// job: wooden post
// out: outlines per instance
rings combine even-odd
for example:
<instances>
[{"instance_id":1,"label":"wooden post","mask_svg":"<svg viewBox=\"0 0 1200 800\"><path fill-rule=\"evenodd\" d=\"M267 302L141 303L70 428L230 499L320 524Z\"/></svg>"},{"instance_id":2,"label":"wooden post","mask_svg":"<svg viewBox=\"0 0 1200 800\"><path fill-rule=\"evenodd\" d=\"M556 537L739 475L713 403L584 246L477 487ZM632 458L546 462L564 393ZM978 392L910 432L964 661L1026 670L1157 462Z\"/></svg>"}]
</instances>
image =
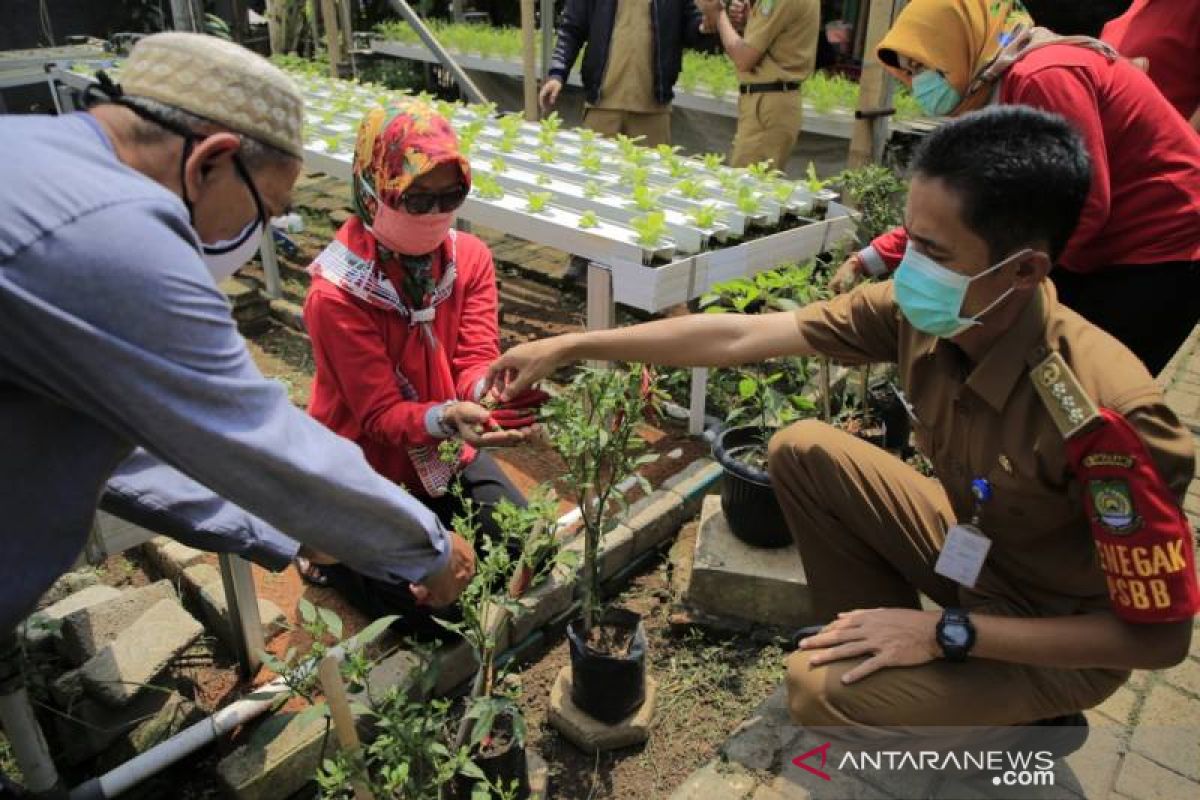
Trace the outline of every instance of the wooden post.
<instances>
[{"instance_id":1,"label":"wooden post","mask_svg":"<svg viewBox=\"0 0 1200 800\"><path fill-rule=\"evenodd\" d=\"M335 0L321 0L321 14L326 36L331 77L335 79L339 78L339 66L342 62L342 41L340 31L340 20Z\"/></svg>"},{"instance_id":2,"label":"wooden post","mask_svg":"<svg viewBox=\"0 0 1200 800\"><path fill-rule=\"evenodd\" d=\"M875 54L878 43L890 28L902 0L871 0L868 11L867 28L862 74L860 79L859 112L875 112L885 108L890 104L892 92L892 80L882 67ZM853 169L878 161L881 157L887 129L887 117L874 116L855 119L846 166Z\"/></svg>"},{"instance_id":3,"label":"wooden post","mask_svg":"<svg viewBox=\"0 0 1200 800\"><path fill-rule=\"evenodd\" d=\"M535 0L522 0L520 5L523 43L523 68L525 119L532 122L539 120L538 97L538 77L536 72L535 53Z\"/></svg>"},{"instance_id":4,"label":"wooden post","mask_svg":"<svg viewBox=\"0 0 1200 800\"><path fill-rule=\"evenodd\" d=\"M327 702L333 722L334 730L341 748L350 753L355 752L361 747L345 686L340 673L339 661L335 656L327 655L319 662L318 673L322 690ZM367 786L355 780L352 784L356 800L375 800L374 796Z\"/></svg>"}]
</instances>

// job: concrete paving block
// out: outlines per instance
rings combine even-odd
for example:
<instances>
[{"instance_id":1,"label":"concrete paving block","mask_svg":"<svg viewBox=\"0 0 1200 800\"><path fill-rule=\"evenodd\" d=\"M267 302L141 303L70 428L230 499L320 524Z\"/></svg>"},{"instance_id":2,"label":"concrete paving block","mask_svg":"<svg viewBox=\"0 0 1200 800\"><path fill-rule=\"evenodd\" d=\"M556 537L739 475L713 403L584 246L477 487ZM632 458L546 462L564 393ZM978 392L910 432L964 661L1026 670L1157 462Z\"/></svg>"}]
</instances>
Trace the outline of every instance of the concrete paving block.
<instances>
[{"instance_id":1,"label":"concrete paving block","mask_svg":"<svg viewBox=\"0 0 1200 800\"><path fill-rule=\"evenodd\" d=\"M1128 724L1131 718L1139 699L1138 694L1126 684L1120 687L1106 700L1094 709L1122 724Z\"/></svg>"},{"instance_id":2,"label":"concrete paving block","mask_svg":"<svg viewBox=\"0 0 1200 800\"><path fill-rule=\"evenodd\" d=\"M639 555L655 548L674 536L685 521L684 506L682 498L674 492L659 490L635 504L631 507L626 524L634 533L634 547L635 555Z\"/></svg>"},{"instance_id":3,"label":"concrete paving block","mask_svg":"<svg viewBox=\"0 0 1200 800\"><path fill-rule=\"evenodd\" d=\"M82 667L82 684L89 695L112 707L121 707L135 697L203 633L203 627L175 601L161 600Z\"/></svg>"},{"instance_id":4,"label":"concrete paving block","mask_svg":"<svg viewBox=\"0 0 1200 800\"><path fill-rule=\"evenodd\" d=\"M1090 727L1088 738L1082 747L1064 759L1065 765L1073 775L1083 796L1087 798L1105 798L1114 786L1122 755L1126 753L1126 747L1121 738L1121 729L1116 727L1104 728ZM1064 785L1063 780L1057 780L1058 785Z\"/></svg>"},{"instance_id":5,"label":"concrete paving block","mask_svg":"<svg viewBox=\"0 0 1200 800\"><path fill-rule=\"evenodd\" d=\"M1196 701L1167 684L1159 684L1152 687L1143 707L1131 742L1132 750L1168 768L1195 780L1200 780L1200 720L1196 713Z\"/></svg>"},{"instance_id":6,"label":"concrete paving block","mask_svg":"<svg viewBox=\"0 0 1200 800\"><path fill-rule=\"evenodd\" d=\"M648 675L646 679L645 700L640 708L628 718L612 725L594 719L577 707L571 699L572 682L572 671L569 665L560 670L552 687L547 722L578 747L588 753L611 750L645 743L649 736L657 700L657 682Z\"/></svg>"},{"instance_id":7,"label":"concrete paving block","mask_svg":"<svg viewBox=\"0 0 1200 800\"><path fill-rule=\"evenodd\" d=\"M411 685L414 673L421 667L421 660L411 651L400 649L380 660L371 670L367 679L367 685L360 690L351 694L351 700L373 707L394 687L407 687Z\"/></svg>"},{"instance_id":8,"label":"concrete paving block","mask_svg":"<svg viewBox=\"0 0 1200 800\"><path fill-rule=\"evenodd\" d=\"M731 733L721 748L721 754L727 761L736 763L751 770L767 771L777 767L786 758L794 757L791 744L799 730L790 720L787 704L786 688L782 685L755 709L753 713Z\"/></svg>"},{"instance_id":9,"label":"concrete paving block","mask_svg":"<svg viewBox=\"0 0 1200 800\"><path fill-rule=\"evenodd\" d=\"M1127 755L1121 766L1116 785L1116 791L1133 800L1174 800L1200 796L1200 783L1161 766L1136 753Z\"/></svg>"},{"instance_id":10,"label":"concrete paving block","mask_svg":"<svg viewBox=\"0 0 1200 800\"><path fill-rule=\"evenodd\" d=\"M21 624L21 633L27 645L35 649L57 645L60 639L63 620L72 614L104 603L120 596L121 592L117 589L104 585L92 585L84 588L32 614Z\"/></svg>"},{"instance_id":11,"label":"concrete paving block","mask_svg":"<svg viewBox=\"0 0 1200 800\"><path fill-rule=\"evenodd\" d=\"M116 710L88 698L83 698L70 707L70 719L55 714L53 723L57 733L56 759L68 765L76 765L101 753L114 744L117 740L147 719L157 714L169 701L173 692L155 690L144 692L124 708Z\"/></svg>"},{"instance_id":12,"label":"concrete paving block","mask_svg":"<svg viewBox=\"0 0 1200 800\"><path fill-rule=\"evenodd\" d=\"M756 788L757 781L754 776L737 767L724 764L715 759L690 775L687 780L670 795L669 800L743 800L751 797Z\"/></svg>"},{"instance_id":13,"label":"concrete paving block","mask_svg":"<svg viewBox=\"0 0 1200 800\"><path fill-rule=\"evenodd\" d=\"M84 690L82 682L82 673L81 668L69 670L51 681L49 688L51 696L60 709L69 709L83 697Z\"/></svg>"},{"instance_id":14,"label":"concrete paving block","mask_svg":"<svg viewBox=\"0 0 1200 800\"><path fill-rule=\"evenodd\" d=\"M810 800L812 795L804 788L781 778L777 778L768 785L760 785L753 795L751 800Z\"/></svg>"},{"instance_id":15,"label":"concrete paving block","mask_svg":"<svg viewBox=\"0 0 1200 800\"><path fill-rule=\"evenodd\" d=\"M751 622L778 626L797 627L814 622L810 596L805 573L798 551L793 547L770 549L752 547L740 541L732 534L721 510L719 496L709 496L704 499L686 602L700 611L719 617L730 617Z\"/></svg>"},{"instance_id":16,"label":"concrete paving block","mask_svg":"<svg viewBox=\"0 0 1200 800\"><path fill-rule=\"evenodd\" d=\"M75 665L82 665L134 624L149 609L163 601L178 602L175 592L169 580L161 580L155 583L121 592L119 596L99 604L73 612L63 619L61 649L62 655Z\"/></svg>"},{"instance_id":17,"label":"concrete paving block","mask_svg":"<svg viewBox=\"0 0 1200 800\"><path fill-rule=\"evenodd\" d=\"M157 536L152 539L143 547L143 551L162 577L172 580L178 579L185 569L204 562L203 552L164 536Z\"/></svg>"},{"instance_id":18,"label":"concrete paving block","mask_svg":"<svg viewBox=\"0 0 1200 800\"><path fill-rule=\"evenodd\" d=\"M201 613L207 627L215 633L227 647L236 651L232 628L229 617L229 610L223 582L218 578L215 582L211 582L201 588L198 599L200 603ZM287 618L274 602L261 597L257 599L259 617L262 625L264 639L268 640L286 626Z\"/></svg>"},{"instance_id":19,"label":"concrete paving block","mask_svg":"<svg viewBox=\"0 0 1200 800\"><path fill-rule=\"evenodd\" d=\"M87 568L65 573L58 577L51 586L40 598L37 605L39 610L55 604L71 595L82 591L99 583L99 577L94 569Z\"/></svg>"},{"instance_id":20,"label":"concrete paving block","mask_svg":"<svg viewBox=\"0 0 1200 800\"><path fill-rule=\"evenodd\" d=\"M258 748L253 741L240 746L220 762L217 768L218 777L228 794L238 800L274 800L291 796L312 780L321 761L336 752L336 738L331 731L326 737L327 721L323 718L314 718L300 725L294 717L270 742Z\"/></svg>"},{"instance_id":21,"label":"concrete paving block","mask_svg":"<svg viewBox=\"0 0 1200 800\"><path fill-rule=\"evenodd\" d=\"M1200 700L1200 662L1193 658L1187 658L1180 664L1162 673L1163 678L1174 687L1196 696Z\"/></svg>"},{"instance_id":22,"label":"concrete paving block","mask_svg":"<svg viewBox=\"0 0 1200 800\"><path fill-rule=\"evenodd\" d=\"M572 604L576 581L574 571L563 568L553 571L545 582L529 592L520 602L523 611L511 623L511 640L514 645L522 642L552 619L566 610Z\"/></svg>"},{"instance_id":23,"label":"concrete paving block","mask_svg":"<svg viewBox=\"0 0 1200 800\"><path fill-rule=\"evenodd\" d=\"M598 566L601 581L606 581L633 561L634 555L634 532L625 525L619 525L603 535L599 543Z\"/></svg>"}]
</instances>

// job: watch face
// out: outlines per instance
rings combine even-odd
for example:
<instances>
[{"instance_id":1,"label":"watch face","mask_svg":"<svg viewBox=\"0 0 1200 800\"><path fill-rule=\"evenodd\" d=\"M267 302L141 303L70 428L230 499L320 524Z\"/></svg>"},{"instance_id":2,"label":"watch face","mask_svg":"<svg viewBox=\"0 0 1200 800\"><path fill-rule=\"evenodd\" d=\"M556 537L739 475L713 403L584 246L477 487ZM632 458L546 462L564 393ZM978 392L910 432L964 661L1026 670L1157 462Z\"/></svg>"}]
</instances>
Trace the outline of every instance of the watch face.
<instances>
[{"instance_id":1,"label":"watch face","mask_svg":"<svg viewBox=\"0 0 1200 800\"><path fill-rule=\"evenodd\" d=\"M969 640L969 632L966 626L961 624L948 624L943 626L942 635L943 640L950 646L965 646Z\"/></svg>"}]
</instances>

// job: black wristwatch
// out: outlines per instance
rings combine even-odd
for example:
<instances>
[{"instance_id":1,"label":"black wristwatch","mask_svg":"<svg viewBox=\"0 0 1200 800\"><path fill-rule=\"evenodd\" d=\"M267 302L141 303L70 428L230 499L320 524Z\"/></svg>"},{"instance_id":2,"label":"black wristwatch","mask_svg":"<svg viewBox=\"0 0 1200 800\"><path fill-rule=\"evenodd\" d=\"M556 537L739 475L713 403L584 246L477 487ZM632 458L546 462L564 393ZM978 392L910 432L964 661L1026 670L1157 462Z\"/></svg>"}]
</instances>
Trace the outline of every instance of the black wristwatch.
<instances>
[{"instance_id":1,"label":"black wristwatch","mask_svg":"<svg viewBox=\"0 0 1200 800\"><path fill-rule=\"evenodd\" d=\"M945 659L952 662L960 662L965 661L975 642L976 636L975 629L966 611L960 608L945 608L940 620L936 627L936 641L941 648Z\"/></svg>"}]
</instances>

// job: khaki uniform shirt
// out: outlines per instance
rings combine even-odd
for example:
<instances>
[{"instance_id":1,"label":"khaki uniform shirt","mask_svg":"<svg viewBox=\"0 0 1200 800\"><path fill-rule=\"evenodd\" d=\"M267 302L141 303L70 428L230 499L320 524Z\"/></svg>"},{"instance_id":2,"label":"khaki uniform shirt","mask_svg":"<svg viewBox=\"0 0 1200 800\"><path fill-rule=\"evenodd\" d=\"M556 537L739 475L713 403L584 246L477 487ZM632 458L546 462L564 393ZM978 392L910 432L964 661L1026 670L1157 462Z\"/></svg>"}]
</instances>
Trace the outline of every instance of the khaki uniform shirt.
<instances>
[{"instance_id":1,"label":"khaki uniform shirt","mask_svg":"<svg viewBox=\"0 0 1200 800\"><path fill-rule=\"evenodd\" d=\"M749 72L738 71L738 78L741 83L799 82L810 76L814 70L818 34L820 29L820 0L758 0L750 10L743 38L748 45L764 54L763 59Z\"/></svg>"},{"instance_id":2,"label":"khaki uniform shirt","mask_svg":"<svg viewBox=\"0 0 1200 800\"><path fill-rule=\"evenodd\" d=\"M667 106L657 103L654 96L653 70L654 46L650 0L618 0L607 65L595 108L645 113L666 112Z\"/></svg>"},{"instance_id":3,"label":"khaki uniform shirt","mask_svg":"<svg viewBox=\"0 0 1200 800\"><path fill-rule=\"evenodd\" d=\"M951 343L915 330L903 317L894 299L892 282L867 285L827 303L814 304L795 313L800 335L815 350L845 364L897 362L900 381L916 419L913 423L919 447L930 460L960 522L971 520L975 507L969 484L977 476L990 480L994 498L983 507L979 526L993 543L975 590L961 590L969 600L986 604L992 597L1017 614L1060 615L1111 607L1087 517L1083 489L1071 474L1062 436L1029 377L1030 369L1053 350L1060 353L1094 403L1123 415L1142 438L1157 469L1180 502L1195 472L1193 437L1166 405L1161 391L1140 361L1119 342L1057 301L1053 284L1046 280L1041 294L973 369L960 350Z\"/></svg>"}]
</instances>

